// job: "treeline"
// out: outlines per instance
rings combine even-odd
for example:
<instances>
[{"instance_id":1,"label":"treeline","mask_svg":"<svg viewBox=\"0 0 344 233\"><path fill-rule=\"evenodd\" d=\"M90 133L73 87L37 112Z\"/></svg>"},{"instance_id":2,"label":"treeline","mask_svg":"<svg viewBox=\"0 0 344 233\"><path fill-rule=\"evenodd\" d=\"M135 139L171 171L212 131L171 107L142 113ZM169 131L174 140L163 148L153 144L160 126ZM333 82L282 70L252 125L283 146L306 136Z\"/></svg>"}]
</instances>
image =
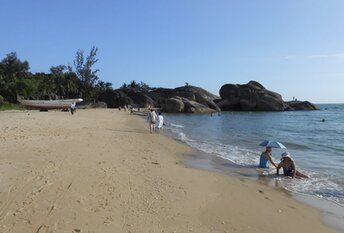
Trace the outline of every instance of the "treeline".
<instances>
[{"instance_id":1,"label":"treeline","mask_svg":"<svg viewBox=\"0 0 344 233\"><path fill-rule=\"evenodd\" d=\"M97 53L98 50L95 46L90 51L86 56L82 50L77 51L73 62L73 66L69 65L62 65L52 66L49 73L31 73L29 63L28 61L21 61L17 56L16 52L12 52L6 55L0 62L0 104L2 102L17 103L17 96L22 96L31 99L54 99L73 98L80 97L88 101L97 100L99 93L108 89L112 89L112 84L109 82L105 82L100 80L97 74L100 70L94 69L94 65L98 62Z\"/></svg>"}]
</instances>

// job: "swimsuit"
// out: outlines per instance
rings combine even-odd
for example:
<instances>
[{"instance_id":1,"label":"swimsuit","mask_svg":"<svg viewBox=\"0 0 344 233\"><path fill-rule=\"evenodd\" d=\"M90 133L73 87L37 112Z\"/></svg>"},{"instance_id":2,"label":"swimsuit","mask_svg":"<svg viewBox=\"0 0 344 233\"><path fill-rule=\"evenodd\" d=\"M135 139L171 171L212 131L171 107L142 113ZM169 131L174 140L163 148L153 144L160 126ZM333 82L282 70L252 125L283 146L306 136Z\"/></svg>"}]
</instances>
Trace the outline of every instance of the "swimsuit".
<instances>
[{"instance_id":1,"label":"swimsuit","mask_svg":"<svg viewBox=\"0 0 344 233\"><path fill-rule=\"evenodd\" d=\"M294 174L293 169L290 165L290 167L283 167L283 171L285 176L293 176Z\"/></svg>"},{"instance_id":2,"label":"swimsuit","mask_svg":"<svg viewBox=\"0 0 344 233\"><path fill-rule=\"evenodd\" d=\"M269 160L267 159L269 155L268 156L267 152L263 152L260 157L260 161L259 166L261 168L269 168Z\"/></svg>"}]
</instances>

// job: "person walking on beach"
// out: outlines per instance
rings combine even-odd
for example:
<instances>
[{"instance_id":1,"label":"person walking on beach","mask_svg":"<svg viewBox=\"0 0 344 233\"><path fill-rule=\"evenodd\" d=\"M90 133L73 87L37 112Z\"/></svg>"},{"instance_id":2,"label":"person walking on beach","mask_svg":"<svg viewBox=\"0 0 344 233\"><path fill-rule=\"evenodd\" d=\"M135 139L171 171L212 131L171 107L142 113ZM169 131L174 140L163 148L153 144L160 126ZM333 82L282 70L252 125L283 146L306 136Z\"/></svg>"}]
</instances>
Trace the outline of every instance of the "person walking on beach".
<instances>
[{"instance_id":1,"label":"person walking on beach","mask_svg":"<svg viewBox=\"0 0 344 233\"><path fill-rule=\"evenodd\" d=\"M283 172L285 176L291 177L293 178L295 177L300 178L309 178L308 176L303 174L296 169L296 166L294 161L290 155L290 153L289 152L285 152L280 156L282 156L281 161L277 167L277 175L279 175L279 169L282 168L283 168Z\"/></svg>"},{"instance_id":2,"label":"person walking on beach","mask_svg":"<svg viewBox=\"0 0 344 233\"><path fill-rule=\"evenodd\" d=\"M157 119L157 115L155 111L153 110L155 109L150 109L150 113L149 111L147 118L148 123L149 121L150 133L155 132L155 126Z\"/></svg>"},{"instance_id":3,"label":"person walking on beach","mask_svg":"<svg viewBox=\"0 0 344 233\"><path fill-rule=\"evenodd\" d=\"M163 127L164 121L164 119L160 111L158 114L157 121L157 123L156 128L157 126L157 131L160 132L160 131Z\"/></svg>"},{"instance_id":4,"label":"person walking on beach","mask_svg":"<svg viewBox=\"0 0 344 233\"><path fill-rule=\"evenodd\" d=\"M276 169L277 165L273 162L272 157L272 147L266 147L266 150L265 151L261 153L260 158L259 167L262 168L269 168L269 161Z\"/></svg>"},{"instance_id":5,"label":"person walking on beach","mask_svg":"<svg viewBox=\"0 0 344 233\"><path fill-rule=\"evenodd\" d=\"M70 106L70 110L72 115L73 115L76 109L76 103L73 101Z\"/></svg>"}]
</instances>

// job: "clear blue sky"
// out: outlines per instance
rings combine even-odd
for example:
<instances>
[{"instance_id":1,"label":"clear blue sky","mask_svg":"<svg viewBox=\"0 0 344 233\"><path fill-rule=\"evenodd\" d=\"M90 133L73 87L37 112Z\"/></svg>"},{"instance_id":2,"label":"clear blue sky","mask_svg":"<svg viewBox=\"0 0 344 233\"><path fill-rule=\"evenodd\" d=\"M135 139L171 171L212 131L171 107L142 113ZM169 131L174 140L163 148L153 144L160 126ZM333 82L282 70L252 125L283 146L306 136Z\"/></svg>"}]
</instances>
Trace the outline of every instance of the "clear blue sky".
<instances>
[{"instance_id":1,"label":"clear blue sky","mask_svg":"<svg viewBox=\"0 0 344 233\"><path fill-rule=\"evenodd\" d=\"M93 45L99 48L98 56L99 60L95 67L100 69L99 75L102 80L113 83L114 89L132 80L143 81L153 87L173 87L182 86L187 82L193 85L202 87L217 95L221 86L226 83L246 83L251 80L256 80L267 88L282 94L283 100L290 100L294 96L301 100L308 100L315 103L344 102L344 0L338 0L203 0L124 0L120 1L68 0L49 1L45 0L2 0L0 7L0 60L10 52L15 51L20 59L30 61L30 72L48 72L51 66L72 64L77 50L81 49L88 53Z\"/></svg>"}]
</instances>

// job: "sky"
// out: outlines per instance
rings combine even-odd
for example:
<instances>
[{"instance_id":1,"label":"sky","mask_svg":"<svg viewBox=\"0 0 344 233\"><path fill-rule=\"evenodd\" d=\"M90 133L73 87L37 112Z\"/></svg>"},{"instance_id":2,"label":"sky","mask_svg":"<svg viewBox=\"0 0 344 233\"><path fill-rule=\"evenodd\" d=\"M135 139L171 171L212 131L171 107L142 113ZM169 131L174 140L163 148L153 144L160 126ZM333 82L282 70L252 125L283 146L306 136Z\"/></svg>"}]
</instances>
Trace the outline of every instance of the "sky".
<instances>
[{"instance_id":1,"label":"sky","mask_svg":"<svg viewBox=\"0 0 344 233\"><path fill-rule=\"evenodd\" d=\"M267 89L280 93L285 101L295 98L316 103L344 103L344 0L112 0L60 0L56 1L38 0L1 0L0 9L0 57L1 61L9 52L16 52L19 59L29 61L31 72L49 72L50 67L60 65L72 65L77 50L83 50L86 55L94 45L98 48L98 61L94 67L100 70L98 74L101 80L112 83L114 88L118 88L124 83L128 83L133 80L142 81L153 87L163 87L174 88L188 84L201 87L218 96L222 85L229 83L236 84L245 84L251 80L258 81Z\"/></svg>"}]
</instances>

